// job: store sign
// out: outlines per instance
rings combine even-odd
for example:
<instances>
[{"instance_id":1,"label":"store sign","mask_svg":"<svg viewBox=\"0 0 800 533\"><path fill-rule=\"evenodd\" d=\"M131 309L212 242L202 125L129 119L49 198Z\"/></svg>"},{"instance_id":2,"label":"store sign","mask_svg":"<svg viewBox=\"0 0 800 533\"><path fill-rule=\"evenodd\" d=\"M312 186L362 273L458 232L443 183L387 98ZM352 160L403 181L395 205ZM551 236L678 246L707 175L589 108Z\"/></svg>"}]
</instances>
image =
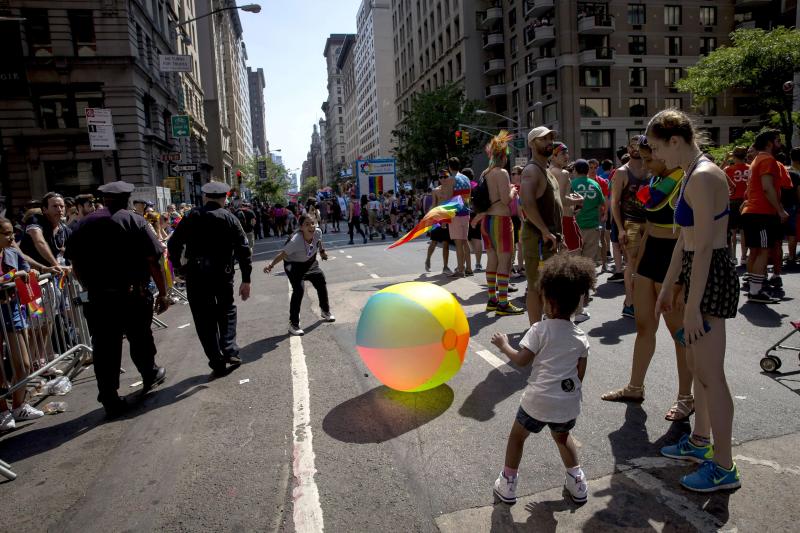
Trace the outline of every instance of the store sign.
<instances>
[{"instance_id":1,"label":"store sign","mask_svg":"<svg viewBox=\"0 0 800 533\"><path fill-rule=\"evenodd\" d=\"M192 72L192 59L190 55L159 55L159 70L162 72Z\"/></svg>"},{"instance_id":2,"label":"store sign","mask_svg":"<svg viewBox=\"0 0 800 533\"><path fill-rule=\"evenodd\" d=\"M90 143L90 149L94 151L117 150L111 112L111 110L102 108L86 108L85 113Z\"/></svg>"}]
</instances>

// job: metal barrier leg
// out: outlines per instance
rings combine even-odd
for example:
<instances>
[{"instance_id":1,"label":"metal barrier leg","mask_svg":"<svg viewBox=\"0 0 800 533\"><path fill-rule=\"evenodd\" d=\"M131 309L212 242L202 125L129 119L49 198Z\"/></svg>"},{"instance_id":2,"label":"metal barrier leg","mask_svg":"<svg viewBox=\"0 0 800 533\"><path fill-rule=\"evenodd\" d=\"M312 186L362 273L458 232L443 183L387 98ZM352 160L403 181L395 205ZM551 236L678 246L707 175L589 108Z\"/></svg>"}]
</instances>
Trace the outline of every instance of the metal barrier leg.
<instances>
[{"instance_id":1,"label":"metal barrier leg","mask_svg":"<svg viewBox=\"0 0 800 533\"><path fill-rule=\"evenodd\" d=\"M10 465L1 460L0 461L0 475L4 476L9 480L14 480L18 476L10 469Z\"/></svg>"}]
</instances>

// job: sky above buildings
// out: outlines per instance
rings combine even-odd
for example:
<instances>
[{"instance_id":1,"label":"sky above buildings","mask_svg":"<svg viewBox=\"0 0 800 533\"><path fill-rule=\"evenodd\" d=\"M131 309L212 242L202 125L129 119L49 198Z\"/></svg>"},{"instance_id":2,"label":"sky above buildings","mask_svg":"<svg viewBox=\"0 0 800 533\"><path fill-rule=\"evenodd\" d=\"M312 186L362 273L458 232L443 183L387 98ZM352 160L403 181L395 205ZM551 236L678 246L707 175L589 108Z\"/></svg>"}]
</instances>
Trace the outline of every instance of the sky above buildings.
<instances>
[{"instance_id":1,"label":"sky above buildings","mask_svg":"<svg viewBox=\"0 0 800 533\"><path fill-rule=\"evenodd\" d=\"M248 64L252 69L263 68L266 81L265 97L267 137L271 150L280 149L286 168L290 170L301 167L309 150L313 125L324 115L320 107L327 96L327 74L323 51L327 37L332 33L356 33L356 14L361 0L259 0L263 10L258 14L240 12L248 55ZM239 0L240 5L246 4L246 0Z\"/></svg>"}]
</instances>

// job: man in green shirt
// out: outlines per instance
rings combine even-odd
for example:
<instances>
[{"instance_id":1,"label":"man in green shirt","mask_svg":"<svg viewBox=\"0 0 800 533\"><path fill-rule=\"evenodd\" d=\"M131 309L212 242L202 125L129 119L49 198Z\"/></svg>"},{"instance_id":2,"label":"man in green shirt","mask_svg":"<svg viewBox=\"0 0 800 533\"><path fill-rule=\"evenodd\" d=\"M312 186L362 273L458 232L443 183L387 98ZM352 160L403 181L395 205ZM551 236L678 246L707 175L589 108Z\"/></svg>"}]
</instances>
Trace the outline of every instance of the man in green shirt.
<instances>
[{"instance_id":1,"label":"man in green shirt","mask_svg":"<svg viewBox=\"0 0 800 533\"><path fill-rule=\"evenodd\" d=\"M575 177L571 179L571 191L583 197L584 201L580 210L576 212L575 218L581 234L582 244L580 252L582 256L592 259L596 264L600 265L600 241L601 235L600 226L605 207L605 198L598 183L587 176L589 169L588 161L579 158L574 164Z\"/></svg>"}]
</instances>

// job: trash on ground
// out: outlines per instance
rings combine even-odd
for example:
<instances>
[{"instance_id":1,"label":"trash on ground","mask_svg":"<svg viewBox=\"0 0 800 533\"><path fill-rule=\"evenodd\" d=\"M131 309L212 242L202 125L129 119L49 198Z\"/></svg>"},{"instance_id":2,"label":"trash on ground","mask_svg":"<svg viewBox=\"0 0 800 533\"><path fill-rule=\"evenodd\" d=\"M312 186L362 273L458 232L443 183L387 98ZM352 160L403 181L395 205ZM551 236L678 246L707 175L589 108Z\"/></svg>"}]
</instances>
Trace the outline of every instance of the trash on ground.
<instances>
[{"instance_id":1,"label":"trash on ground","mask_svg":"<svg viewBox=\"0 0 800 533\"><path fill-rule=\"evenodd\" d=\"M141 381L137 381L129 385L131 386L128 387L132 388L137 387L141 385L142 385L143 381L139 380Z\"/></svg>"},{"instance_id":2,"label":"trash on ground","mask_svg":"<svg viewBox=\"0 0 800 533\"><path fill-rule=\"evenodd\" d=\"M184 324L180 326L179 325L177 329L183 329L191 325L189 324L191 323L188 323Z\"/></svg>"},{"instance_id":3,"label":"trash on ground","mask_svg":"<svg viewBox=\"0 0 800 533\"><path fill-rule=\"evenodd\" d=\"M740 396L739 395L735 396L735 398L740 400L744 400L748 397L744 396Z\"/></svg>"},{"instance_id":4,"label":"trash on ground","mask_svg":"<svg viewBox=\"0 0 800 533\"><path fill-rule=\"evenodd\" d=\"M61 413L66 411L67 407L67 402L48 402L41 410L46 414L56 414Z\"/></svg>"},{"instance_id":5,"label":"trash on ground","mask_svg":"<svg viewBox=\"0 0 800 533\"><path fill-rule=\"evenodd\" d=\"M52 395L64 395L68 393L72 390L72 384L68 377L64 376L61 376L47 383L45 390L46 393Z\"/></svg>"},{"instance_id":6,"label":"trash on ground","mask_svg":"<svg viewBox=\"0 0 800 533\"><path fill-rule=\"evenodd\" d=\"M239 380L239 385L247 383L251 380L248 378L244 379Z\"/></svg>"}]
</instances>

